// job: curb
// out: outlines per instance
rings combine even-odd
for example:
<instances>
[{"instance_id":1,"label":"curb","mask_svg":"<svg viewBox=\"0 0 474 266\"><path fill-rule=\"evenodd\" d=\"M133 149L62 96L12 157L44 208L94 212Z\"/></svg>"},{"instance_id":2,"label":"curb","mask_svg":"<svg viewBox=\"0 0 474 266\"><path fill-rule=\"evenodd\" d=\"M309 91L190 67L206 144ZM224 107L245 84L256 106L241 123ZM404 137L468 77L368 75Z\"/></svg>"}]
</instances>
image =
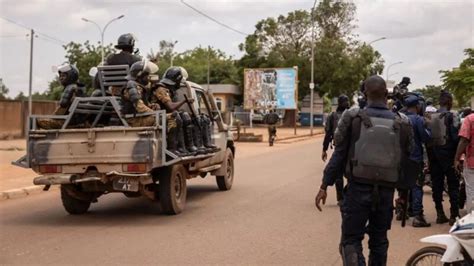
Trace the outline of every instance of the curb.
<instances>
[{"instance_id":1,"label":"curb","mask_svg":"<svg viewBox=\"0 0 474 266\"><path fill-rule=\"evenodd\" d=\"M43 187L45 186L38 186L34 185L36 186L29 186L21 188L8 190L0 192L0 201L3 201L12 199L16 199L26 197L30 195L39 194L43 192ZM51 186L50 189L55 189L55 186Z\"/></svg>"},{"instance_id":2,"label":"curb","mask_svg":"<svg viewBox=\"0 0 474 266\"><path fill-rule=\"evenodd\" d=\"M296 142L297 141L304 138L305 139L306 139L319 136L322 135L324 135L324 132L320 132L312 135L310 134L301 135L297 136L293 136L284 138L277 138L276 140L277 144L279 142L285 142L293 140Z\"/></svg>"}]
</instances>

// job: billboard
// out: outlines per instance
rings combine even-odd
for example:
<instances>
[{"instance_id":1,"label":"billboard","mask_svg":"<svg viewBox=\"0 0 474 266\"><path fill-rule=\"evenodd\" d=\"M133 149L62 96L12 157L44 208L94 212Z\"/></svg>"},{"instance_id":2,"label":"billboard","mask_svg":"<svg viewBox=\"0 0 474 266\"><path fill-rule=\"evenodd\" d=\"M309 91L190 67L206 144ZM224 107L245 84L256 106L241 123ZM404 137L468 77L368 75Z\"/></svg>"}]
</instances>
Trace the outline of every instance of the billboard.
<instances>
[{"instance_id":1,"label":"billboard","mask_svg":"<svg viewBox=\"0 0 474 266\"><path fill-rule=\"evenodd\" d=\"M276 68L254 69L244 69L244 109L297 109L297 67L293 68Z\"/></svg>"}]
</instances>

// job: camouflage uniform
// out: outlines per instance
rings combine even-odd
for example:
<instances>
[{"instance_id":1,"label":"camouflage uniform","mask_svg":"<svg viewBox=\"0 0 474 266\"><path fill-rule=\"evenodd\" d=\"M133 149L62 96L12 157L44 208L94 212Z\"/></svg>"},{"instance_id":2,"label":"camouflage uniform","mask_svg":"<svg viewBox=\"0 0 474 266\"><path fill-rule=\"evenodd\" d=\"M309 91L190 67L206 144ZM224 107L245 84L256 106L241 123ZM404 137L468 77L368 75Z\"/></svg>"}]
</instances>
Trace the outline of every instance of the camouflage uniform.
<instances>
[{"instance_id":1,"label":"camouflage uniform","mask_svg":"<svg viewBox=\"0 0 474 266\"><path fill-rule=\"evenodd\" d=\"M171 96L170 95L169 90L161 86L159 86L150 97L150 102L153 103L157 103L162 108L160 109L166 110L165 104L172 102ZM176 118L177 116L177 112L172 112L174 113L167 113L167 130L169 133L170 129L172 129L177 127L177 122Z\"/></svg>"},{"instance_id":2,"label":"camouflage uniform","mask_svg":"<svg viewBox=\"0 0 474 266\"><path fill-rule=\"evenodd\" d=\"M68 110L75 98L76 97L86 97L85 87L79 85L74 83L65 87L63 92L58 106L53 114L56 115L64 115L68 114ZM43 129L58 129L62 128L63 124L64 124L65 120L52 119L46 118L41 118L37 120L38 128ZM79 124L84 121L78 117L74 117L70 122L70 125L75 125Z\"/></svg>"},{"instance_id":3,"label":"camouflage uniform","mask_svg":"<svg viewBox=\"0 0 474 266\"><path fill-rule=\"evenodd\" d=\"M136 82L137 81L130 80L127 84L126 88L124 89L122 97L123 101L123 105L122 112L125 114L130 114L145 113L154 112L154 110L147 105L148 101L148 90L143 86ZM131 118L127 118L126 120L129 125L133 127L140 127L155 126L155 115L148 115L146 116L135 116Z\"/></svg>"}]
</instances>

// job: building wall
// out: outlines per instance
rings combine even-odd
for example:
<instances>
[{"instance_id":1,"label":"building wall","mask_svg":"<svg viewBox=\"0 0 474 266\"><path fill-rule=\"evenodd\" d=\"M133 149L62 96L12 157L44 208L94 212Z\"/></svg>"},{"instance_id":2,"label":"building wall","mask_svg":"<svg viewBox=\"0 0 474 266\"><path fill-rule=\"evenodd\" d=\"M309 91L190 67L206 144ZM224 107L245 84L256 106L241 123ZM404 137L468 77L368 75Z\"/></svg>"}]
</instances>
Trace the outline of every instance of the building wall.
<instances>
[{"instance_id":1,"label":"building wall","mask_svg":"<svg viewBox=\"0 0 474 266\"><path fill-rule=\"evenodd\" d=\"M17 137L21 137L25 135L25 131L26 123L28 115L28 101L22 101L0 100L0 138ZM32 104L32 114L52 114L56 108L57 103L53 101L34 101Z\"/></svg>"},{"instance_id":2,"label":"building wall","mask_svg":"<svg viewBox=\"0 0 474 266\"><path fill-rule=\"evenodd\" d=\"M232 95L224 94L214 94L214 98L215 98L217 104L221 106L221 113L224 113L228 111L229 105L229 100L233 100L233 99ZM220 105L219 103L220 101Z\"/></svg>"}]
</instances>

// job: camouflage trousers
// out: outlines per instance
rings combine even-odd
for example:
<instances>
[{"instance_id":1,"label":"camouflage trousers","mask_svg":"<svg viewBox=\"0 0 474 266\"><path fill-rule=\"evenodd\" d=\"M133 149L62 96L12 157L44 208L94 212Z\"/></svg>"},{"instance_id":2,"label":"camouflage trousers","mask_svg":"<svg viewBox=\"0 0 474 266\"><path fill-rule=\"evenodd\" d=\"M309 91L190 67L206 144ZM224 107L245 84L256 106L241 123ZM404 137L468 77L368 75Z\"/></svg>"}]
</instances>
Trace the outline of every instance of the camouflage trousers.
<instances>
[{"instance_id":1,"label":"camouflage trousers","mask_svg":"<svg viewBox=\"0 0 474 266\"><path fill-rule=\"evenodd\" d=\"M41 119L37 119L37 124L38 128L43 129L61 129L63 125L65 122L65 120L61 120L45 118L39 118Z\"/></svg>"},{"instance_id":2,"label":"camouflage trousers","mask_svg":"<svg viewBox=\"0 0 474 266\"><path fill-rule=\"evenodd\" d=\"M143 127L154 126L155 124L155 116L151 115L147 116L145 116L129 118L127 119L127 123L132 127ZM177 127L176 114L172 113L170 113L166 115L167 121L167 130L169 133L169 130Z\"/></svg>"},{"instance_id":3,"label":"camouflage trousers","mask_svg":"<svg viewBox=\"0 0 474 266\"><path fill-rule=\"evenodd\" d=\"M155 124L155 116L151 115L147 115L149 116L143 116L130 118L126 119L127 123L132 127L143 127L154 126Z\"/></svg>"}]
</instances>

